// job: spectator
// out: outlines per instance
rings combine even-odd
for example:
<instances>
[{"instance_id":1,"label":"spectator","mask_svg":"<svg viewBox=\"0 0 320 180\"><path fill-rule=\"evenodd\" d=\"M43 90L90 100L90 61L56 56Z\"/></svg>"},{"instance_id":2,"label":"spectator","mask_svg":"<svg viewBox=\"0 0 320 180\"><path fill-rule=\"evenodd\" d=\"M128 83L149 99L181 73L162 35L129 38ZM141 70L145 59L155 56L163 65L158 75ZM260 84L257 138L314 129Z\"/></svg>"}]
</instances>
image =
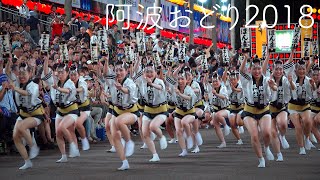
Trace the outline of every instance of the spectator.
<instances>
[{"instance_id":1,"label":"spectator","mask_svg":"<svg viewBox=\"0 0 320 180\"><path fill-rule=\"evenodd\" d=\"M115 23L112 27L112 29L110 29L108 33L112 35L116 42L117 43L121 40L120 33L118 31L118 27Z\"/></svg>"},{"instance_id":2,"label":"spectator","mask_svg":"<svg viewBox=\"0 0 320 180\"><path fill-rule=\"evenodd\" d=\"M81 27L85 27L83 28L88 29L89 27L89 25L87 21L86 22L87 16L88 15L84 15L83 19L81 19L80 23Z\"/></svg>"},{"instance_id":3,"label":"spectator","mask_svg":"<svg viewBox=\"0 0 320 180\"><path fill-rule=\"evenodd\" d=\"M16 31L11 34L12 38L11 40L12 42L12 48L13 50L18 47L21 47L22 45L22 43L20 41L20 33L17 31Z\"/></svg>"},{"instance_id":4,"label":"spectator","mask_svg":"<svg viewBox=\"0 0 320 180\"><path fill-rule=\"evenodd\" d=\"M53 5L52 5L50 14L49 15L47 19L48 22L51 23L57 15L56 11L57 9L57 7Z\"/></svg>"},{"instance_id":5,"label":"spectator","mask_svg":"<svg viewBox=\"0 0 320 180\"><path fill-rule=\"evenodd\" d=\"M153 49L153 41L152 37L149 37L147 43L146 41L146 45L147 51L152 51Z\"/></svg>"},{"instance_id":6,"label":"spectator","mask_svg":"<svg viewBox=\"0 0 320 180\"><path fill-rule=\"evenodd\" d=\"M19 25L18 28L18 30L20 33L24 31L24 27L21 25Z\"/></svg>"},{"instance_id":7,"label":"spectator","mask_svg":"<svg viewBox=\"0 0 320 180\"><path fill-rule=\"evenodd\" d=\"M60 36L62 35L62 31L63 25L64 23L61 21L60 16L56 16L52 22L51 24L52 30L52 38L54 38L56 36Z\"/></svg>"},{"instance_id":8,"label":"spectator","mask_svg":"<svg viewBox=\"0 0 320 180\"><path fill-rule=\"evenodd\" d=\"M40 22L38 18L35 17L37 16L35 12L34 12L29 13L31 14L30 18L27 21L27 23L30 27L30 32L29 32L32 38L36 44L38 44L40 37Z\"/></svg>"},{"instance_id":9,"label":"spectator","mask_svg":"<svg viewBox=\"0 0 320 180\"><path fill-rule=\"evenodd\" d=\"M23 51L29 53L31 52L31 47L29 42L24 42L23 47Z\"/></svg>"},{"instance_id":10,"label":"spectator","mask_svg":"<svg viewBox=\"0 0 320 180\"><path fill-rule=\"evenodd\" d=\"M86 28L82 27L80 29L80 34L76 37L81 40L81 39L85 39L85 42L90 42L90 37L88 33L86 32Z\"/></svg>"},{"instance_id":11,"label":"spectator","mask_svg":"<svg viewBox=\"0 0 320 180\"><path fill-rule=\"evenodd\" d=\"M3 73L3 69L2 69L4 61L0 61L0 113L0 140L4 140L4 141L7 145L8 149L13 149L14 145L12 138L13 128L16 121L17 116L18 118L17 112L17 108L14 101L13 96L13 92L9 87L8 79L6 75L6 74Z\"/></svg>"},{"instance_id":12,"label":"spectator","mask_svg":"<svg viewBox=\"0 0 320 180\"><path fill-rule=\"evenodd\" d=\"M67 41L72 37L72 34L69 28L69 25L68 24L64 24L63 26L62 33L62 38Z\"/></svg>"},{"instance_id":13,"label":"spectator","mask_svg":"<svg viewBox=\"0 0 320 180\"><path fill-rule=\"evenodd\" d=\"M26 40L31 43L32 48L34 48L38 45L37 44L31 36L30 31L30 25L26 24L28 25L25 25L25 29L20 33L26 38L24 39L28 39Z\"/></svg>"},{"instance_id":14,"label":"spectator","mask_svg":"<svg viewBox=\"0 0 320 180\"><path fill-rule=\"evenodd\" d=\"M17 7L19 10L19 12L23 17L28 18L29 18L30 15L28 6L26 5L27 1L28 0L23 0L23 4L19 7Z\"/></svg>"},{"instance_id":15,"label":"spectator","mask_svg":"<svg viewBox=\"0 0 320 180\"><path fill-rule=\"evenodd\" d=\"M30 12L30 14L33 13L35 17L35 18L39 18L38 10L38 6L36 5L34 5L34 7L33 11Z\"/></svg>"},{"instance_id":16,"label":"spectator","mask_svg":"<svg viewBox=\"0 0 320 180\"><path fill-rule=\"evenodd\" d=\"M90 75L96 80L94 81L92 89L89 92L89 97L91 98L92 104L92 110L89 117L90 122L92 122L91 127L91 139L89 139L95 141L99 140L96 135L96 129L100 120L101 120L103 112L102 105L100 99L102 91L101 92L101 87L98 81L97 82L97 78L94 73Z\"/></svg>"},{"instance_id":17,"label":"spectator","mask_svg":"<svg viewBox=\"0 0 320 180\"><path fill-rule=\"evenodd\" d=\"M158 52L161 57L164 53L163 42L162 40L159 40L157 44L154 46L153 51L154 52Z\"/></svg>"},{"instance_id":18,"label":"spectator","mask_svg":"<svg viewBox=\"0 0 320 180\"><path fill-rule=\"evenodd\" d=\"M91 16L89 23L89 28L90 26L92 30L93 30L95 26L94 17L95 16Z\"/></svg>"},{"instance_id":19,"label":"spectator","mask_svg":"<svg viewBox=\"0 0 320 180\"><path fill-rule=\"evenodd\" d=\"M212 74L216 71L217 71L219 66L218 67L217 59L215 57L211 57L213 58L208 62L212 62L209 64L209 73Z\"/></svg>"}]
</instances>

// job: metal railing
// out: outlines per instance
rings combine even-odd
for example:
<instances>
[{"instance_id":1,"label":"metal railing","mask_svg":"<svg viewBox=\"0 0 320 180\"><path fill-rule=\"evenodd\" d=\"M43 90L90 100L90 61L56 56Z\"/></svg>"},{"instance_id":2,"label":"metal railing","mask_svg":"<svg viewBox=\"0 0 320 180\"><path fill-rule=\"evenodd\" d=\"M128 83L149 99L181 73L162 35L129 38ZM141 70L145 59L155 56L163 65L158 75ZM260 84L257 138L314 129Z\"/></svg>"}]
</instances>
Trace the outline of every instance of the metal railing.
<instances>
[{"instance_id":1,"label":"metal railing","mask_svg":"<svg viewBox=\"0 0 320 180\"><path fill-rule=\"evenodd\" d=\"M19 13L20 12L16 9L9 8L2 6L1 1L0 4L0 21L5 21L9 19L11 23L12 22L16 22L19 24L24 25L26 22L27 18ZM40 22L40 28L41 32L43 31L47 31L51 33L51 22L47 21L47 20L49 16L42 13L38 13L38 18ZM71 23L70 28L72 35L78 35L79 33L78 25L74 24L72 24Z\"/></svg>"},{"instance_id":2,"label":"metal railing","mask_svg":"<svg viewBox=\"0 0 320 180\"><path fill-rule=\"evenodd\" d=\"M12 22L17 22L19 24L24 25L26 22L27 18L24 16L20 14L18 10L10 9L12 8L7 8L3 6L0 3L0 18L4 21L8 20L8 19ZM40 26L41 31L48 30L46 31L50 31L50 23L40 18L39 16ZM40 14L39 15L40 17Z\"/></svg>"}]
</instances>

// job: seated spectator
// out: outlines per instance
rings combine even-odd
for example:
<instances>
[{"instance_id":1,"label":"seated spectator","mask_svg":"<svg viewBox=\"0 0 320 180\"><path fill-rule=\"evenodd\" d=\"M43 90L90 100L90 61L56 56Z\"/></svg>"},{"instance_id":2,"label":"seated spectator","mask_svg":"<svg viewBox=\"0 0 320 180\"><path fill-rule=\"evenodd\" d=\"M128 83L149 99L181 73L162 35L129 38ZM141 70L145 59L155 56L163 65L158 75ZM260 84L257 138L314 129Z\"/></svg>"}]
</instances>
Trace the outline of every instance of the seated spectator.
<instances>
[{"instance_id":1,"label":"seated spectator","mask_svg":"<svg viewBox=\"0 0 320 180\"><path fill-rule=\"evenodd\" d=\"M9 88L9 84L7 76L3 71L3 68L0 68L0 133L0 140L4 140L8 148L8 149L12 150L14 146L14 144L12 138L12 134L14 125L18 116L17 113L18 112L13 97L13 91ZM4 67L3 66L4 61L0 61L0 67Z\"/></svg>"},{"instance_id":2,"label":"seated spectator","mask_svg":"<svg viewBox=\"0 0 320 180\"><path fill-rule=\"evenodd\" d=\"M22 46L22 42L20 40L20 33L17 31L16 31L12 33L11 36L12 37L11 41L12 41L11 45L13 50L18 47L21 47Z\"/></svg>"},{"instance_id":3,"label":"seated spectator","mask_svg":"<svg viewBox=\"0 0 320 180\"><path fill-rule=\"evenodd\" d=\"M90 42L90 37L88 33L86 32L86 28L85 27L81 27L80 30L80 34L76 37L81 40L81 39L85 39L86 42Z\"/></svg>"}]
</instances>

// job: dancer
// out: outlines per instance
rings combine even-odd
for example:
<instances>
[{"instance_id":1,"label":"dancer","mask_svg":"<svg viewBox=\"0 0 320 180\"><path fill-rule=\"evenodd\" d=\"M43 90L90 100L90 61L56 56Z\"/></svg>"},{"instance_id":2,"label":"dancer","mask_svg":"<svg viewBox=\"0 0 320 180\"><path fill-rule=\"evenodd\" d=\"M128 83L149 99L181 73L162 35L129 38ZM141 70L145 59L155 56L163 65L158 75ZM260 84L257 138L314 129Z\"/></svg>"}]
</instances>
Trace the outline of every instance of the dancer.
<instances>
[{"instance_id":1,"label":"dancer","mask_svg":"<svg viewBox=\"0 0 320 180\"><path fill-rule=\"evenodd\" d=\"M133 124L137 121L140 114L138 108L136 104L138 100L137 95L137 89L136 85L133 80L127 77L128 73L128 66L126 63L118 61L115 65L115 75L109 68L108 64L108 60L106 60L104 70L104 75L106 75L106 79L109 86L113 105L114 105L113 114L114 116L110 122L111 124L111 133L116 151L122 161L122 166L117 170L126 170L130 168L128 161L125 157L130 157L134 152L134 142L131 140L130 133L128 126ZM123 136L125 140L125 148L121 142L121 136Z\"/></svg>"},{"instance_id":2,"label":"dancer","mask_svg":"<svg viewBox=\"0 0 320 180\"><path fill-rule=\"evenodd\" d=\"M172 74L172 68L170 67L168 67L168 70L165 75L165 83L167 94L167 105L168 113L169 113L168 117L165 122L166 128L166 130L171 139L172 140L168 141L169 144L176 143L177 143L177 139L175 137L174 121L174 117L173 117L176 106L174 102L173 97L172 91L170 91L170 84L171 83L167 82L167 77L171 76Z\"/></svg>"},{"instance_id":3,"label":"dancer","mask_svg":"<svg viewBox=\"0 0 320 180\"><path fill-rule=\"evenodd\" d=\"M48 59L45 59L44 66L44 75L48 77L46 81L49 87L51 88L50 91L53 102L57 107L57 112L55 120L56 136L58 146L60 151L62 155L61 159L60 159L55 162L60 163L68 162L67 157L65 150L65 138L69 142L70 146L69 151L69 157L73 158L74 157L80 156L79 150L74 139L73 139L71 134L68 129L74 126L75 122L80 114L76 100L76 93L77 95L75 84L69 78L69 69L66 64L60 63L57 68L58 79L58 83L55 83L52 76L52 71L49 71L48 64Z\"/></svg>"},{"instance_id":4,"label":"dancer","mask_svg":"<svg viewBox=\"0 0 320 180\"><path fill-rule=\"evenodd\" d=\"M239 81L239 72L235 71L232 71L229 76L229 79L228 76L228 71L224 71L223 78L222 76L223 81L226 86L228 91L228 95L230 99L230 105L228 109L230 112L230 114L228 118L230 123L231 129L233 133L237 140L237 145L242 145L243 143L239 133L238 126L243 126L243 121L241 118L241 114L243 110L244 102L243 94L242 89L241 83Z\"/></svg>"},{"instance_id":5,"label":"dancer","mask_svg":"<svg viewBox=\"0 0 320 180\"><path fill-rule=\"evenodd\" d=\"M142 78L144 68L145 68L147 61L146 63L146 58L143 58L142 60L142 64L140 58L138 58L134 66L133 73L134 71L134 74L133 79L137 86L138 90L138 100L137 105L139 110L140 116L138 119L139 134L143 143L143 144L140 148L140 149L144 149L148 148L147 143L146 145L145 141L142 128L142 121L143 113L145 105L145 100L143 96L141 94L141 89L143 82L143 76ZM153 134L154 133L150 133L151 137ZM152 137L152 140L154 140L154 137Z\"/></svg>"},{"instance_id":6,"label":"dancer","mask_svg":"<svg viewBox=\"0 0 320 180\"><path fill-rule=\"evenodd\" d=\"M196 96L193 90L190 86L187 85L186 74L182 71L178 73L178 86L173 88L174 87L171 87L171 91L173 94L173 98L176 104L176 107L174 116L174 120L176 131L176 133L180 147L183 151L178 156L183 157L187 155L187 150L185 140L183 136L184 127L183 126L182 122L193 122L195 119L195 110L194 105L197 97ZM193 141L191 135L187 137L187 139L188 149L192 148L193 144ZM170 81L171 85L175 86L175 81Z\"/></svg>"},{"instance_id":7,"label":"dancer","mask_svg":"<svg viewBox=\"0 0 320 180\"><path fill-rule=\"evenodd\" d=\"M88 88L87 84L85 80L82 76L79 76L79 74L78 70L76 66L71 66L70 69L70 78L75 85L77 93L76 96L76 103L78 104L78 108L80 112L80 116L77 119L75 123L75 127L77 130L81 138L82 148L85 151L90 149L90 147L83 124L87 119L90 116L91 110L90 102L88 98ZM77 139L75 133L74 128L70 128L70 132L73 137L74 141L77 145Z\"/></svg>"},{"instance_id":8,"label":"dancer","mask_svg":"<svg viewBox=\"0 0 320 180\"><path fill-rule=\"evenodd\" d=\"M312 98L312 91L316 89L313 80L306 76L306 72L307 68L306 66L306 62L302 59L297 62L295 66L292 61L292 55L291 53L290 61L288 65L289 69L285 70L288 75L288 78L291 85L291 92L291 98L288 105L288 110L290 115L290 119L294 126L295 126L296 138L299 148L299 155L306 155L306 149L310 151L312 144L309 138L311 133L312 125L311 113L310 106L310 102ZM306 136L305 141L304 140L304 135Z\"/></svg>"},{"instance_id":9,"label":"dancer","mask_svg":"<svg viewBox=\"0 0 320 180\"><path fill-rule=\"evenodd\" d=\"M320 74L319 72L320 70L318 66L317 66L313 68L312 73L312 78L315 84L315 88L316 87L313 92L313 98L310 104L311 112L311 118L313 122L312 131L315 140L312 141L320 142L320 133L318 127L320 123L320 84ZM312 147L315 147L313 144Z\"/></svg>"},{"instance_id":10,"label":"dancer","mask_svg":"<svg viewBox=\"0 0 320 180\"><path fill-rule=\"evenodd\" d=\"M273 160L274 158L272 153L269 147L270 143L271 133L271 117L269 109L269 103L271 94L270 85L268 81L269 79L262 75L262 71L260 59L256 58L252 60L251 67L251 72L249 75L245 67L249 58L247 53L244 54L244 60L240 67L240 80L242 87L247 87L243 89L243 94L245 98L245 104L242 116L245 125L248 130L251 137L251 142L254 150L259 159L259 163L258 168L265 168L265 160L262 154L261 145L259 139L259 132L258 128L259 126L263 138L264 144L264 149L268 160ZM271 87L275 90L277 87Z\"/></svg>"},{"instance_id":11,"label":"dancer","mask_svg":"<svg viewBox=\"0 0 320 180\"><path fill-rule=\"evenodd\" d=\"M201 122L204 118L204 103L203 101L201 89L199 83L194 80L194 77L192 73L191 72L190 68L186 68L188 69L185 69L187 77L187 85L189 85L194 91L197 97L196 101L194 106L196 111L196 120L190 124L191 123L185 124L185 126L186 134L191 133L191 127L193 130L193 135L196 142L194 143L195 145L195 147L193 151L191 152L195 153L199 153L200 151L199 145L200 146L201 146L203 142L202 136L201 135L199 131L200 124Z\"/></svg>"},{"instance_id":12,"label":"dancer","mask_svg":"<svg viewBox=\"0 0 320 180\"><path fill-rule=\"evenodd\" d=\"M199 127L198 116L201 120L203 116L203 110L204 108L202 99L201 90L199 84L195 81L193 80L193 76L189 67L185 67L183 70L186 76L187 80L187 86L189 86L193 89L196 96L195 104L194 108L195 106L196 115L194 120L190 119L185 119L181 121L182 125L184 129L184 135L187 140L187 143L188 149L192 148L194 144L196 145L194 150L191 152L196 153L200 152L199 146L202 145L203 141L200 133L199 132ZM181 63L175 71L174 70L173 76L177 76L178 72L180 72L184 65L184 64ZM193 137L195 137L196 142L194 143L193 141ZM192 128L193 132L191 130Z\"/></svg>"},{"instance_id":13,"label":"dancer","mask_svg":"<svg viewBox=\"0 0 320 180\"><path fill-rule=\"evenodd\" d=\"M277 155L277 161L283 161L283 156L280 150L280 141L284 149L288 149L289 145L285 137L286 132L288 124L287 116L288 118L287 109L287 105L290 99L290 83L283 73L283 64L281 60L276 60L273 65L273 71L270 78L270 84L278 88L276 89L271 88L272 98L269 106L271 114L272 120L271 143ZM268 57L263 64L263 72L266 76L267 63L270 61ZM278 136L278 129L280 133Z\"/></svg>"},{"instance_id":14,"label":"dancer","mask_svg":"<svg viewBox=\"0 0 320 180\"><path fill-rule=\"evenodd\" d=\"M108 111L104 120L105 124L106 131L107 137L111 146L111 147L107 152L115 153L116 151L111 133L111 122L113 115L113 111L114 105L113 107L112 99L110 94L110 90L109 86L105 83L105 94L106 100L107 100L109 105L108 107Z\"/></svg>"},{"instance_id":15,"label":"dancer","mask_svg":"<svg viewBox=\"0 0 320 180\"><path fill-rule=\"evenodd\" d=\"M142 95L146 101L142 121L142 133L144 137L145 142L153 155L153 158L148 161L153 162L161 161L156 151L155 146L153 141L150 137L151 132L155 133L160 140L160 149L167 149L167 142L166 138L162 133L160 126L164 123L168 116L166 98L166 89L164 83L161 79L156 78L155 66L151 63L149 63L144 70L145 72L143 87L141 87L142 91Z\"/></svg>"},{"instance_id":16,"label":"dancer","mask_svg":"<svg viewBox=\"0 0 320 180\"><path fill-rule=\"evenodd\" d=\"M230 131L230 127L227 124L225 118L229 118L228 117L230 113L227 109L227 108L229 104L228 98L229 98L226 86L224 86L221 82L220 78L219 78L217 73L214 73L212 77L212 86L209 86L209 97L212 113L212 120L211 122L215 129L216 134L218 137L221 143L217 148L225 148L226 146L226 142L224 136L225 134L225 136L229 135ZM221 129L221 125L225 126L224 127L224 134L223 134Z\"/></svg>"},{"instance_id":17,"label":"dancer","mask_svg":"<svg viewBox=\"0 0 320 180\"><path fill-rule=\"evenodd\" d=\"M39 148L36 143L32 138L29 129L36 127L41 124L44 119L44 109L42 105L42 102L39 98L39 86L31 80L32 76L32 70L26 63L21 63L19 66L19 72L17 80L9 85L9 83L4 83L2 88L7 90L12 89L15 93L15 99L16 103L20 110L13 132L13 138L15 145L21 156L24 160L25 164L18 169L23 170L33 167L31 159L35 158L39 153ZM26 148L21 139L24 138L29 146L30 150L28 155ZM11 57L8 63L8 67L11 67L12 63ZM7 71L8 75L12 74L10 68L8 68Z\"/></svg>"}]
</instances>

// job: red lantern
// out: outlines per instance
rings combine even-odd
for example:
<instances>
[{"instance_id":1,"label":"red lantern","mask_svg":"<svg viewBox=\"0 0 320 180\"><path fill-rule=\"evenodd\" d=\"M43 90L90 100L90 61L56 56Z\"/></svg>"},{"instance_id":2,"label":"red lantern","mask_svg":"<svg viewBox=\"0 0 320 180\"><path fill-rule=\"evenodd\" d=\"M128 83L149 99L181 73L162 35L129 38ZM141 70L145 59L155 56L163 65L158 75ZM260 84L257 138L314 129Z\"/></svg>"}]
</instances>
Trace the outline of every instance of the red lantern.
<instances>
[{"instance_id":1,"label":"red lantern","mask_svg":"<svg viewBox=\"0 0 320 180\"><path fill-rule=\"evenodd\" d=\"M31 1L28 1L26 5L27 5L29 9L33 10L35 5L35 3Z\"/></svg>"},{"instance_id":2,"label":"red lantern","mask_svg":"<svg viewBox=\"0 0 320 180\"><path fill-rule=\"evenodd\" d=\"M106 18L101 18L103 19L99 22L104 26L106 25Z\"/></svg>"},{"instance_id":3,"label":"red lantern","mask_svg":"<svg viewBox=\"0 0 320 180\"><path fill-rule=\"evenodd\" d=\"M13 1L14 2L10 1L7 3L10 4L16 7L16 6L20 7L23 3L23 1L21 0L15 0Z\"/></svg>"},{"instance_id":4,"label":"red lantern","mask_svg":"<svg viewBox=\"0 0 320 180\"><path fill-rule=\"evenodd\" d=\"M94 21L97 21L101 18L99 16L94 16Z\"/></svg>"},{"instance_id":5,"label":"red lantern","mask_svg":"<svg viewBox=\"0 0 320 180\"><path fill-rule=\"evenodd\" d=\"M76 15L74 16L77 17L79 16L79 12L74 11L76 12L72 13Z\"/></svg>"},{"instance_id":6,"label":"red lantern","mask_svg":"<svg viewBox=\"0 0 320 180\"><path fill-rule=\"evenodd\" d=\"M8 0L2 0L2 4L4 5L8 5Z\"/></svg>"},{"instance_id":7,"label":"red lantern","mask_svg":"<svg viewBox=\"0 0 320 180\"><path fill-rule=\"evenodd\" d=\"M82 12L81 11L78 15L79 17L83 19L84 13Z\"/></svg>"},{"instance_id":8,"label":"red lantern","mask_svg":"<svg viewBox=\"0 0 320 180\"><path fill-rule=\"evenodd\" d=\"M39 3L36 3L37 8L38 6L38 11L40 12L44 12L44 4L42 4L38 2Z\"/></svg>"}]
</instances>

